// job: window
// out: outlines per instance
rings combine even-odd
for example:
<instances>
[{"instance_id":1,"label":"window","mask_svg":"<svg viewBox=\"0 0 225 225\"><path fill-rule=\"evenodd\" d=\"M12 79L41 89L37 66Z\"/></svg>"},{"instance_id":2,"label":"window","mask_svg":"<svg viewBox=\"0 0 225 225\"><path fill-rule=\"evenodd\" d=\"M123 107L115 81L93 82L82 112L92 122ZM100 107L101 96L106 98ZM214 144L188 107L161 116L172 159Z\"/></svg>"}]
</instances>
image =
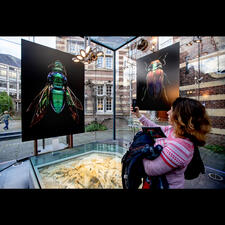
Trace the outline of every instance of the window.
<instances>
[{"instance_id":1,"label":"window","mask_svg":"<svg viewBox=\"0 0 225 225\"><path fill-rule=\"evenodd\" d=\"M103 95L103 85L98 85L97 88L97 95Z\"/></svg>"},{"instance_id":2,"label":"window","mask_svg":"<svg viewBox=\"0 0 225 225\"><path fill-rule=\"evenodd\" d=\"M106 111L112 111L112 98L106 98Z\"/></svg>"},{"instance_id":3,"label":"window","mask_svg":"<svg viewBox=\"0 0 225 225\"><path fill-rule=\"evenodd\" d=\"M16 72L13 72L9 71L9 78L17 79L16 78Z\"/></svg>"},{"instance_id":4,"label":"window","mask_svg":"<svg viewBox=\"0 0 225 225\"><path fill-rule=\"evenodd\" d=\"M1 81L0 83L0 87L2 87L7 88L7 84L6 81Z\"/></svg>"},{"instance_id":5,"label":"window","mask_svg":"<svg viewBox=\"0 0 225 225\"><path fill-rule=\"evenodd\" d=\"M79 41L69 40L67 42L67 52L73 53L76 54L80 54L80 51L83 47L84 49L84 43Z\"/></svg>"},{"instance_id":6,"label":"window","mask_svg":"<svg viewBox=\"0 0 225 225\"><path fill-rule=\"evenodd\" d=\"M104 47L98 45L97 47L97 51L103 51L103 49Z\"/></svg>"},{"instance_id":7,"label":"window","mask_svg":"<svg viewBox=\"0 0 225 225\"><path fill-rule=\"evenodd\" d=\"M97 107L97 112L100 113L112 113L112 87L114 86L107 84L108 85L104 84L106 85L97 85L97 103L96 101Z\"/></svg>"},{"instance_id":8,"label":"window","mask_svg":"<svg viewBox=\"0 0 225 225\"><path fill-rule=\"evenodd\" d=\"M7 66L0 64L0 66L1 70L3 67L3 69L7 69Z\"/></svg>"},{"instance_id":9,"label":"window","mask_svg":"<svg viewBox=\"0 0 225 225\"><path fill-rule=\"evenodd\" d=\"M106 68L111 69L112 69L112 57L106 57Z\"/></svg>"},{"instance_id":10,"label":"window","mask_svg":"<svg viewBox=\"0 0 225 225\"><path fill-rule=\"evenodd\" d=\"M99 57L98 56L97 63L96 67L101 68L103 67L103 57L101 57L103 56Z\"/></svg>"},{"instance_id":11,"label":"window","mask_svg":"<svg viewBox=\"0 0 225 225\"><path fill-rule=\"evenodd\" d=\"M6 70L4 70L0 69L0 76L4 76L5 78L6 74Z\"/></svg>"},{"instance_id":12,"label":"window","mask_svg":"<svg viewBox=\"0 0 225 225\"><path fill-rule=\"evenodd\" d=\"M128 50L128 58L134 59L135 58L136 58L137 51L136 44L137 43L133 44L132 44Z\"/></svg>"},{"instance_id":13,"label":"window","mask_svg":"<svg viewBox=\"0 0 225 225\"><path fill-rule=\"evenodd\" d=\"M97 111L103 111L103 98L97 98Z\"/></svg>"},{"instance_id":14,"label":"window","mask_svg":"<svg viewBox=\"0 0 225 225\"><path fill-rule=\"evenodd\" d=\"M15 71L15 68L11 67L9 67L9 70L14 71Z\"/></svg>"},{"instance_id":15,"label":"window","mask_svg":"<svg viewBox=\"0 0 225 225\"><path fill-rule=\"evenodd\" d=\"M106 94L107 96L111 96L112 94L112 86L110 85L106 85Z\"/></svg>"},{"instance_id":16,"label":"window","mask_svg":"<svg viewBox=\"0 0 225 225\"><path fill-rule=\"evenodd\" d=\"M17 83L13 82L9 84L9 87L12 89L16 89L16 84Z\"/></svg>"},{"instance_id":17,"label":"window","mask_svg":"<svg viewBox=\"0 0 225 225\"><path fill-rule=\"evenodd\" d=\"M112 51L108 49L106 50L106 54L112 54Z\"/></svg>"}]
</instances>

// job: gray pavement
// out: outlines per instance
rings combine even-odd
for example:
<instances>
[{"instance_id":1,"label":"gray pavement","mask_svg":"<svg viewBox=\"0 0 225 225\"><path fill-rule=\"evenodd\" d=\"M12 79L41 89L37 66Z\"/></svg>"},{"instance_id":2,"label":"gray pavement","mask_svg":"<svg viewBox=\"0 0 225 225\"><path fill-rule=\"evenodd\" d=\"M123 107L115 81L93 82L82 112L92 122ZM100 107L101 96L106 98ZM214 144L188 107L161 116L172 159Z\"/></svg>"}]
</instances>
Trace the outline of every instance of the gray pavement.
<instances>
[{"instance_id":1,"label":"gray pavement","mask_svg":"<svg viewBox=\"0 0 225 225\"><path fill-rule=\"evenodd\" d=\"M0 142L0 188L4 189L5 188L22 188L26 189L29 188L29 157L34 155L34 141L22 142L19 137L18 139L3 141ZM201 146L200 151L206 169L206 173L201 175L197 178L191 181L187 180L185 182L185 189L225 189L225 155L218 154L211 151ZM80 134L73 135L73 140L74 146L92 142L108 140L112 140L112 130L107 130L105 131L91 132ZM134 133L132 129L117 129L116 136L117 142L121 144L125 147L129 146L129 142L132 141ZM54 140L58 139L60 146L66 146L66 136L60 137L45 139L45 149L42 148L42 140L38 140L39 151L40 149L39 155L49 151L53 151L51 147ZM10 121L9 128L8 132L17 131L21 130L21 121ZM209 177L210 172L211 173L219 175L222 179L221 181L215 180ZM0 132L6 132L1 128L3 128L3 124L0 124Z\"/></svg>"}]
</instances>

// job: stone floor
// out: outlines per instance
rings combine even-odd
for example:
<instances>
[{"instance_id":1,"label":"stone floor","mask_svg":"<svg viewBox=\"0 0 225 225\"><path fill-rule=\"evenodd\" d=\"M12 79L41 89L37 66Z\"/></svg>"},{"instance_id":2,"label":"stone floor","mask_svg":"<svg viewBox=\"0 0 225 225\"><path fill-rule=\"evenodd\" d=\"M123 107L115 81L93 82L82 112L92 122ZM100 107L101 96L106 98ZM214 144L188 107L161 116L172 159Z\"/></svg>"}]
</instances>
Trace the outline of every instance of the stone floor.
<instances>
[{"instance_id":1,"label":"stone floor","mask_svg":"<svg viewBox=\"0 0 225 225\"><path fill-rule=\"evenodd\" d=\"M0 172L0 189L28 189L30 188L29 183L29 172L30 166L29 159L16 163L13 165L5 169ZM206 173L201 175L197 178L193 180L186 180L185 183L185 189L225 189L225 178L224 174L220 174L223 179L223 181L219 181L213 180L207 175L211 172L216 172L214 171L206 168Z\"/></svg>"},{"instance_id":2,"label":"stone floor","mask_svg":"<svg viewBox=\"0 0 225 225\"><path fill-rule=\"evenodd\" d=\"M29 157L34 155L34 145L33 141L22 142L20 137L19 139L15 139L6 141L1 141L0 146L0 189L25 189L29 188L29 172L30 166L29 161ZM201 147L200 152L201 155L206 168L206 173L201 175L197 178L191 181L187 180L185 182L185 189L225 189L225 156L220 154L213 153L213 152L205 148ZM112 130L105 130L107 131L90 132L81 134L73 135L73 140L74 146L92 142L107 140L112 140ZM42 154L48 151L52 151L52 143L57 139L60 145L63 146L67 145L65 136L60 137L45 139L45 149L43 149L42 144L42 140L38 140L39 151L40 150L39 154ZM117 130L116 136L118 143L123 144L125 148L132 139L134 134L132 130L122 130ZM10 128L8 132L13 131L17 131L21 129L19 122L11 121L9 128ZM209 177L209 173L213 173L217 174L221 176L223 180L221 181L214 180ZM2 124L0 124L0 128L2 131Z\"/></svg>"}]
</instances>

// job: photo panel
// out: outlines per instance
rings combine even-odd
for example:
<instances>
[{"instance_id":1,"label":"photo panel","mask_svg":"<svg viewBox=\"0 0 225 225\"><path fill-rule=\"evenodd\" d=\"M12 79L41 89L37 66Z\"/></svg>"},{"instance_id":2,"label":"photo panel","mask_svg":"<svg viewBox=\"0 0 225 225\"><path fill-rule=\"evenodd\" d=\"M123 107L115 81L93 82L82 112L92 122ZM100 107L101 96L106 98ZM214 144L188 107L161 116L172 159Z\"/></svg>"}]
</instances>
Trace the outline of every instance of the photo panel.
<instances>
[{"instance_id":1,"label":"photo panel","mask_svg":"<svg viewBox=\"0 0 225 225\"><path fill-rule=\"evenodd\" d=\"M81 63L74 63L72 59L74 55L44 46L22 39L21 62L21 88L22 110L22 141L26 141L53 137L79 133L84 133L84 65Z\"/></svg>"},{"instance_id":2,"label":"photo panel","mask_svg":"<svg viewBox=\"0 0 225 225\"><path fill-rule=\"evenodd\" d=\"M179 50L180 46L179 42L174 44L155 52L138 59L137 60L137 106L142 110L167 111L170 109L172 103L179 95Z\"/></svg>"}]
</instances>

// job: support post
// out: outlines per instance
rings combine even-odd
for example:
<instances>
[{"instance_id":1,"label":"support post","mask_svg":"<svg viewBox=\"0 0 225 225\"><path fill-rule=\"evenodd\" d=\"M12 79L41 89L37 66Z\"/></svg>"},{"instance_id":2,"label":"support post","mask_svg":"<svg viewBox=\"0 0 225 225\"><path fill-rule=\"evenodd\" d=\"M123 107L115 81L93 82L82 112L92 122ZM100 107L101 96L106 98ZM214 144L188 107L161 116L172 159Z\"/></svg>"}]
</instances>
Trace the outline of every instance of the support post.
<instances>
[{"instance_id":1,"label":"support post","mask_svg":"<svg viewBox=\"0 0 225 225\"><path fill-rule=\"evenodd\" d=\"M116 51L113 51L113 140L116 140Z\"/></svg>"},{"instance_id":2,"label":"support post","mask_svg":"<svg viewBox=\"0 0 225 225\"><path fill-rule=\"evenodd\" d=\"M67 136L68 144L68 148L73 148L73 135L71 134Z\"/></svg>"},{"instance_id":3,"label":"support post","mask_svg":"<svg viewBox=\"0 0 225 225\"><path fill-rule=\"evenodd\" d=\"M198 44L198 100L199 102L200 94L200 41Z\"/></svg>"},{"instance_id":4,"label":"support post","mask_svg":"<svg viewBox=\"0 0 225 225\"><path fill-rule=\"evenodd\" d=\"M36 138L34 141L34 155L37 156L38 154L38 142Z\"/></svg>"}]
</instances>

